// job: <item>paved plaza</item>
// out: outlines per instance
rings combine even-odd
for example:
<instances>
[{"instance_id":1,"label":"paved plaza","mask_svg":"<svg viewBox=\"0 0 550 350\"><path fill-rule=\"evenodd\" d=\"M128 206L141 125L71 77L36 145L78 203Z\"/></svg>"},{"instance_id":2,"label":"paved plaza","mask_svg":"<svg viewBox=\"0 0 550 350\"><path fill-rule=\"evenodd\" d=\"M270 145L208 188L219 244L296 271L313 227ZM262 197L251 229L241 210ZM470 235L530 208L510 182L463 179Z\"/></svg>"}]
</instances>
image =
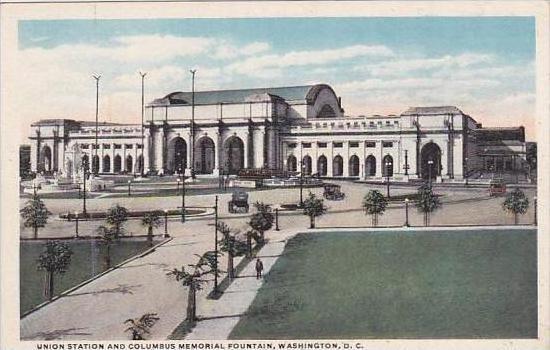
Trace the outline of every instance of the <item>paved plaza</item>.
<instances>
[{"instance_id":1,"label":"paved plaza","mask_svg":"<svg viewBox=\"0 0 550 350\"><path fill-rule=\"evenodd\" d=\"M152 329L151 339L166 339L184 318L187 299L187 289L166 274L168 270L195 262L197 255L214 248L213 216L191 218L185 223L174 217L168 221L168 231L172 239L149 254L134 260L21 319L21 339L103 340L128 339L123 322L149 312L156 312L161 319ZM203 319L187 338L192 339L225 339L252 301L261 282L254 277L252 264L248 265L219 300L210 300L205 298L212 288L211 283L198 293L198 315ZM438 188L436 192L442 194L443 206L431 218L431 225L508 225L513 223L513 218L501 209L502 198L489 198L486 190L470 188ZM361 211L361 200L368 190L376 188L385 193L385 187L347 182L342 182L342 190L347 194L344 201L325 201L329 212L317 220L318 228L370 226L371 219ZM267 273L284 247L285 241L299 232L307 230L310 220L298 211L280 213L280 231L271 230L265 233L270 242L259 252ZM88 200L88 211L103 210L117 203L132 210L177 208L182 201L179 196L157 198L153 197L130 197L112 198L106 197ZM56 219L57 214L81 208L81 199L45 199L46 206L53 214L49 224L38 232L40 238L67 237L74 231L74 223ZM299 199L299 190L294 188L250 192L249 202L261 201L269 204L296 203ZM227 204L231 193L219 194L220 219L235 229L245 231L249 215L227 213ZM379 226L402 226L406 213L402 204L393 204L379 220ZM186 206L213 206L215 194L187 196ZM145 234L146 230L137 219L126 222L127 234ZM102 221L90 221L80 224L80 235L91 234ZM422 226L422 217L412 205L408 212L411 225ZM414 193L415 187L391 187L391 195ZM519 219L522 224L533 224L533 207ZM32 236L32 230L22 228L21 237L28 238ZM534 189L523 189L531 200L535 193ZM318 195L322 195L322 187L310 190ZM225 267L225 257L221 257L221 266ZM162 225L155 233L164 233Z\"/></svg>"}]
</instances>

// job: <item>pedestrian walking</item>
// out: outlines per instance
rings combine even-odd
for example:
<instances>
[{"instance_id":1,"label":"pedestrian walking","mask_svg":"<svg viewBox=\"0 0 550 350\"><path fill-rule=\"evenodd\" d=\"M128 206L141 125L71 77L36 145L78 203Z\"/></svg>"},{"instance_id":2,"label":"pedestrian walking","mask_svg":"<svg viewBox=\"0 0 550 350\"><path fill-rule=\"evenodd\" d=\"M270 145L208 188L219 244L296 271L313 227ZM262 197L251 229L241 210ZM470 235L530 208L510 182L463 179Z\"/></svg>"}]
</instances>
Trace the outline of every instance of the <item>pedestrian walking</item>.
<instances>
[{"instance_id":1,"label":"pedestrian walking","mask_svg":"<svg viewBox=\"0 0 550 350\"><path fill-rule=\"evenodd\" d=\"M262 260L261 262L260 258L257 258L256 263L256 275L257 279L260 279L262 277L263 265Z\"/></svg>"}]
</instances>

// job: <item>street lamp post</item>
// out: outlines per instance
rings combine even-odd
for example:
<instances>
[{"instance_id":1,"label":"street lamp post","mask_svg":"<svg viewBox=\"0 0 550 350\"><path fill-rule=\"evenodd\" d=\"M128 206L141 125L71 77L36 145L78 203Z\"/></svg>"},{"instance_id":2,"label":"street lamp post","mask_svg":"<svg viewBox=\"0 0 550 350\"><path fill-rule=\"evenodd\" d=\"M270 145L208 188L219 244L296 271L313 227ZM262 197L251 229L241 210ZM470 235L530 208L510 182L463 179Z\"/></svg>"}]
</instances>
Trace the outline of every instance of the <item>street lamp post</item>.
<instances>
[{"instance_id":1,"label":"street lamp post","mask_svg":"<svg viewBox=\"0 0 550 350\"><path fill-rule=\"evenodd\" d=\"M300 207L303 207L303 174L305 167L302 163L301 167L300 178L299 186L300 184Z\"/></svg>"},{"instance_id":2,"label":"street lamp post","mask_svg":"<svg viewBox=\"0 0 550 350\"><path fill-rule=\"evenodd\" d=\"M128 185L128 195L130 198L131 194L131 180L129 180L127 181Z\"/></svg>"},{"instance_id":3,"label":"street lamp post","mask_svg":"<svg viewBox=\"0 0 550 350\"><path fill-rule=\"evenodd\" d=\"M78 227L79 222L79 218L78 213L79 215L78 211L75 211L75 238L79 238L79 225Z\"/></svg>"},{"instance_id":4,"label":"street lamp post","mask_svg":"<svg viewBox=\"0 0 550 350\"><path fill-rule=\"evenodd\" d=\"M195 178L195 171L194 167L195 159L195 150L194 152L195 144L195 128L194 121L195 99L195 77L196 69L194 69L189 71L192 75L192 82L191 115L191 129L190 127L191 135L191 165L190 170L192 179L194 180Z\"/></svg>"},{"instance_id":5,"label":"street lamp post","mask_svg":"<svg viewBox=\"0 0 550 350\"><path fill-rule=\"evenodd\" d=\"M468 157L465 157L465 175L464 173L465 181L465 186L468 187L469 185L469 181L468 183L469 178L468 167Z\"/></svg>"},{"instance_id":6,"label":"street lamp post","mask_svg":"<svg viewBox=\"0 0 550 350\"><path fill-rule=\"evenodd\" d=\"M164 212L164 237L168 237L168 229L167 225L168 213L168 209L165 209Z\"/></svg>"},{"instance_id":7,"label":"street lamp post","mask_svg":"<svg viewBox=\"0 0 550 350\"><path fill-rule=\"evenodd\" d=\"M407 198L406 197L404 201L405 203L405 227L409 227L410 226L409 221L409 211L408 213L409 199Z\"/></svg>"},{"instance_id":8,"label":"street lamp post","mask_svg":"<svg viewBox=\"0 0 550 350\"><path fill-rule=\"evenodd\" d=\"M533 199L534 201L534 225L536 226L538 225L537 212L537 198L535 195Z\"/></svg>"},{"instance_id":9,"label":"street lamp post","mask_svg":"<svg viewBox=\"0 0 550 350\"><path fill-rule=\"evenodd\" d=\"M141 72L140 70L139 74L141 77L141 148L142 156L144 153L144 102L144 82L145 76L148 74L145 72ZM142 157L142 163L140 167L140 176L143 177L144 175L144 170L145 166L144 161L144 157Z\"/></svg>"},{"instance_id":10,"label":"street lamp post","mask_svg":"<svg viewBox=\"0 0 550 350\"><path fill-rule=\"evenodd\" d=\"M387 193L387 198L390 198L390 179L389 168L392 164L391 162L387 161L386 163L385 161L386 171L386 175Z\"/></svg>"},{"instance_id":11,"label":"street lamp post","mask_svg":"<svg viewBox=\"0 0 550 350\"><path fill-rule=\"evenodd\" d=\"M275 208L275 230L277 231L281 230L279 228L279 209L277 208Z\"/></svg>"},{"instance_id":12,"label":"street lamp post","mask_svg":"<svg viewBox=\"0 0 550 350\"><path fill-rule=\"evenodd\" d=\"M177 190L176 192L178 196L179 194L179 189L181 180L178 176L177 181Z\"/></svg>"},{"instance_id":13,"label":"street lamp post","mask_svg":"<svg viewBox=\"0 0 550 350\"><path fill-rule=\"evenodd\" d=\"M98 112L99 90L99 81L101 77L101 75L93 75L93 77L96 81L96 99L95 120L95 135L94 156L92 162L92 171L95 177L98 175L99 165L99 159L97 158L98 148ZM96 167L94 160L98 159L97 165Z\"/></svg>"},{"instance_id":14,"label":"street lamp post","mask_svg":"<svg viewBox=\"0 0 550 350\"><path fill-rule=\"evenodd\" d=\"M428 163L428 168L429 184L430 190L432 187L432 172L433 160L428 160L427 165Z\"/></svg>"},{"instance_id":15,"label":"street lamp post","mask_svg":"<svg viewBox=\"0 0 550 350\"><path fill-rule=\"evenodd\" d=\"M215 196L215 204L214 208L215 214L215 220L214 224L215 230L215 245L214 249L215 253L215 263L214 284L214 294L217 295L218 293L218 196Z\"/></svg>"},{"instance_id":16,"label":"street lamp post","mask_svg":"<svg viewBox=\"0 0 550 350\"><path fill-rule=\"evenodd\" d=\"M88 171L86 165L84 166L83 179L83 191L82 195L83 201L83 216L85 217L87 216L86 201L86 183Z\"/></svg>"},{"instance_id":17,"label":"street lamp post","mask_svg":"<svg viewBox=\"0 0 550 350\"><path fill-rule=\"evenodd\" d=\"M182 198L181 207L182 205L181 217L181 221L183 224L186 220L185 203L185 177L186 176L182 175L182 195L181 200Z\"/></svg>"}]
</instances>

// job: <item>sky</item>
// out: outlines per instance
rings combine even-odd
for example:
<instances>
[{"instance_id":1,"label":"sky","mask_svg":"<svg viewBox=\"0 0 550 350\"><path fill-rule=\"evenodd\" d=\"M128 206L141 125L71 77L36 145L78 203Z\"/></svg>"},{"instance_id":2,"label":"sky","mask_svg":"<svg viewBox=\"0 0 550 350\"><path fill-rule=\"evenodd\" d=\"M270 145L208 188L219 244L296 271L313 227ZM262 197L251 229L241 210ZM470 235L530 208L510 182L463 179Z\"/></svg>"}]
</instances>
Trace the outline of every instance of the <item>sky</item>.
<instances>
[{"instance_id":1,"label":"sky","mask_svg":"<svg viewBox=\"0 0 550 350\"><path fill-rule=\"evenodd\" d=\"M19 109L22 126L44 118L64 118L82 120L95 120L95 81L91 74L101 74L99 119L104 121L139 123L141 116L141 81L139 71L147 72L145 83L145 102L175 91L191 90L191 69L196 69L196 90L209 90L302 85L316 83L328 83L341 98L346 115L399 114L411 106L455 105L485 126L526 126L527 139L534 139L535 88L535 19L530 17L324 18L86 20L19 21L17 58L18 78L14 87L20 100L33 102L21 104Z\"/></svg>"}]
</instances>

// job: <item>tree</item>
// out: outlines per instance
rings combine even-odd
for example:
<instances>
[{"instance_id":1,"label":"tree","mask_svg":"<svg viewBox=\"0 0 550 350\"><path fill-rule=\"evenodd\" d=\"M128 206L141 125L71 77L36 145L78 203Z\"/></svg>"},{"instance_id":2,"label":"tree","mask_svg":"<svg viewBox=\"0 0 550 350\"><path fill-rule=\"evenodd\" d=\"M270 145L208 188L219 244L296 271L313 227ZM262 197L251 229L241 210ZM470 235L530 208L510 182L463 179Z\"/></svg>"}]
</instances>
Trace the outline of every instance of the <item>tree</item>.
<instances>
[{"instance_id":1,"label":"tree","mask_svg":"<svg viewBox=\"0 0 550 350\"><path fill-rule=\"evenodd\" d=\"M227 253L228 260L227 263L227 272L230 279L232 279L235 277L234 264L234 257L239 256L243 254L247 251L247 243L242 241L237 238L237 233L233 233L230 227L226 224L222 222L218 222L218 230L222 235L220 242L220 248L222 251Z\"/></svg>"},{"instance_id":2,"label":"tree","mask_svg":"<svg viewBox=\"0 0 550 350\"><path fill-rule=\"evenodd\" d=\"M146 334L150 334L150 330L156 323L159 319L156 313L147 313L138 318L132 319L128 319L123 323L131 325L124 332L132 332L132 340L144 340Z\"/></svg>"},{"instance_id":3,"label":"tree","mask_svg":"<svg viewBox=\"0 0 550 350\"><path fill-rule=\"evenodd\" d=\"M249 222L250 227L255 230L259 233L260 239L262 242L264 239L264 232L270 229L273 225L274 220L274 216L271 207L261 202L255 202L254 206L257 212L252 215Z\"/></svg>"},{"instance_id":4,"label":"tree","mask_svg":"<svg viewBox=\"0 0 550 350\"><path fill-rule=\"evenodd\" d=\"M190 264L188 270L183 266L179 269L175 268L167 274L167 275L176 277L176 281L181 282L183 286L188 287L188 298L186 316L186 320L189 322L193 322L197 320L196 313L196 291L202 289L203 284L207 283L208 279L205 277L218 273L217 264L217 257L220 255L213 251L207 251L202 256L196 255L200 258L196 264Z\"/></svg>"},{"instance_id":5,"label":"tree","mask_svg":"<svg viewBox=\"0 0 550 350\"><path fill-rule=\"evenodd\" d=\"M362 206L365 210L366 214L372 215L372 226L377 226L378 222L378 216L383 214L386 209L387 205L387 200L381 192L377 190L370 190L364 197Z\"/></svg>"},{"instance_id":6,"label":"tree","mask_svg":"<svg viewBox=\"0 0 550 350\"><path fill-rule=\"evenodd\" d=\"M246 232L246 242L247 256L250 257L252 256L252 240L256 240L254 241L259 242L261 241L261 237L257 231L253 229L251 229Z\"/></svg>"},{"instance_id":7,"label":"tree","mask_svg":"<svg viewBox=\"0 0 550 350\"><path fill-rule=\"evenodd\" d=\"M50 300L53 298L54 290L54 274L62 274L66 272L71 261L72 251L66 243L59 241L47 241L44 246L44 250L40 255L37 260L39 270L44 270L46 275L45 274L44 294L46 299Z\"/></svg>"},{"instance_id":8,"label":"tree","mask_svg":"<svg viewBox=\"0 0 550 350\"><path fill-rule=\"evenodd\" d=\"M21 216L23 220L24 227L32 227L34 234L34 239L38 239L38 228L46 225L48 218L51 213L46 207L44 203L38 195L34 193L32 198L26 202L25 207L21 211Z\"/></svg>"},{"instance_id":9,"label":"tree","mask_svg":"<svg viewBox=\"0 0 550 350\"><path fill-rule=\"evenodd\" d=\"M314 194L310 192L307 199L304 201L303 214L309 216L310 220L310 228L315 228L315 217L321 216L325 213L327 209L324 205L324 200L321 198L317 198Z\"/></svg>"},{"instance_id":10,"label":"tree","mask_svg":"<svg viewBox=\"0 0 550 350\"><path fill-rule=\"evenodd\" d=\"M438 197L434 194L430 185L426 182L418 188L416 206L419 212L424 213L424 225L428 227L430 220L430 214L441 206L441 202Z\"/></svg>"},{"instance_id":11,"label":"tree","mask_svg":"<svg viewBox=\"0 0 550 350\"><path fill-rule=\"evenodd\" d=\"M127 221L128 214L128 210L124 207L117 204L110 208L107 213L106 222L113 227L114 231L115 239L119 240L119 236L123 233L123 225L125 221Z\"/></svg>"},{"instance_id":12,"label":"tree","mask_svg":"<svg viewBox=\"0 0 550 350\"><path fill-rule=\"evenodd\" d=\"M150 246L154 245L153 244L153 228L158 228L161 224L160 216L163 214L159 211L152 211L154 212L146 213L142 219L142 225L148 227L147 238Z\"/></svg>"},{"instance_id":13,"label":"tree","mask_svg":"<svg viewBox=\"0 0 550 350\"><path fill-rule=\"evenodd\" d=\"M115 235L114 234L114 230L110 227L102 225L96 229L96 231L100 237L100 244L105 245L106 249L104 260L104 265L105 271L111 267L111 261L110 250L112 243L113 245Z\"/></svg>"},{"instance_id":14,"label":"tree","mask_svg":"<svg viewBox=\"0 0 550 350\"><path fill-rule=\"evenodd\" d=\"M529 201L524 192L519 189L520 188L515 188L512 192L508 193L505 200L502 204L503 210L513 213L514 217L514 224L518 225L519 214L524 214L527 212L529 205Z\"/></svg>"}]
</instances>

